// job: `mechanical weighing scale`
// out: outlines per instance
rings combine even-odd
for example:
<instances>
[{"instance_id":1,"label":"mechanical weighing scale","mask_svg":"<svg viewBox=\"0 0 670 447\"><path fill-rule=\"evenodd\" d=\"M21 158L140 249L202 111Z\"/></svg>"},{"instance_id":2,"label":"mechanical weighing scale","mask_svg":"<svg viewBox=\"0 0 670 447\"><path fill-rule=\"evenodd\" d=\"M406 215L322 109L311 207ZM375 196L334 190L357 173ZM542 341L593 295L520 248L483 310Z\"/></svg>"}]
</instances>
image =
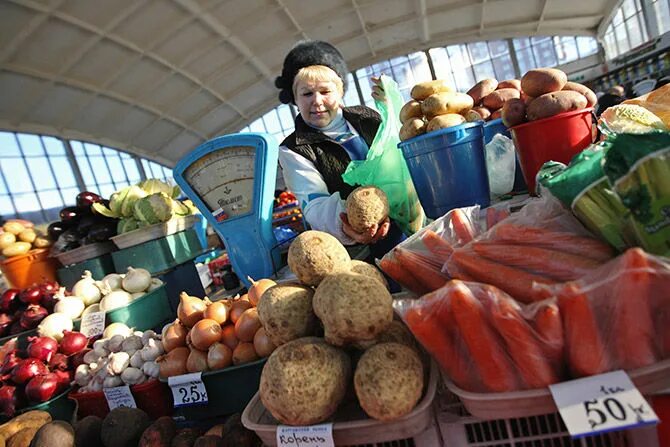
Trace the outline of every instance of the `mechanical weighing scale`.
<instances>
[{"instance_id":1,"label":"mechanical weighing scale","mask_svg":"<svg viewBox=\"0 0 670 447\"><path fill-rule=\"evenodd\" d=\"M173 171L175 181L193 202L223 240L233 268L247 288L251 286L246 276L256 279L272 277L282 266L279 252L272 228L272 216L278 157L278 144L271 135L259 133L240 133L218 137L204 143L180 160Z\"/></svg>"}]
</instances>

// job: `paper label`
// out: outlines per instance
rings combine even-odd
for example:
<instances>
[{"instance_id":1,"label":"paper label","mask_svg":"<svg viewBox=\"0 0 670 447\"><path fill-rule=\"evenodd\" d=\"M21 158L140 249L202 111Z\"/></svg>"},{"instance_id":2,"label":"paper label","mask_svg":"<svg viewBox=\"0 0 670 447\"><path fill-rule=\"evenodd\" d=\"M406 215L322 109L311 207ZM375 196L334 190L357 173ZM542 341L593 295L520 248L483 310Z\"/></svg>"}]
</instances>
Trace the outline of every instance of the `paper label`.
<instances>
[{"instance_id":1,"label":"paper label","mask_svg":"<svg viewBox=\"0 0 670 447\"><path fill-rule=\"evenodd\" d=\"M170 387L173 395L174 405L176 407L199 405L207 404L208 398L206 389L201 377L202 372L188 374L170 377L168 379L168 384Z\"/></svg>"},{"instance_id":2,"label":"paper label","mask_svg":"<svg viewBox=\"0 0 670 447\"><path fill-rule=\"evenodd\" d=\"M103 388L106 400L110 410L112 410L118 407L137 408L134 398L128 386L124 385L125 386L121 386L109 388Z\"/></svg>"},{"instance_id":3,"label":"paper label","mask_svg":"<svg viewBox=\"0 0 670 447\"><path fill-rule=\"evenodd\" d=\"M282 425L278 426L276 433L276 440L278 447L335 447L332 434L332 423L301 427L287 426Z\"/></svg>"},{"instance_id":4,"label":"paper label","mask_svg":"<svg viewBox=\"0 0 670 447\"><path fill-rule=\"evenodd\" d=\"M658 423L658 418L651 407L637 389L625 372L620 370L599 375L578 379L549 386L550 390L564 422L571 436L576 437Z\"/></svg>"},{"instance_id":5,"label":"paper label","mask_svg":"<svg viewBox=\"0 0 670 447\"><path fill-rule=\"evenodd\" d=\"M80 332L89 338L98 336L103 334L105 327L105 311L99 312L91 312L85 315L82 319L80 327Z\"/></svg>"}]
</instances>

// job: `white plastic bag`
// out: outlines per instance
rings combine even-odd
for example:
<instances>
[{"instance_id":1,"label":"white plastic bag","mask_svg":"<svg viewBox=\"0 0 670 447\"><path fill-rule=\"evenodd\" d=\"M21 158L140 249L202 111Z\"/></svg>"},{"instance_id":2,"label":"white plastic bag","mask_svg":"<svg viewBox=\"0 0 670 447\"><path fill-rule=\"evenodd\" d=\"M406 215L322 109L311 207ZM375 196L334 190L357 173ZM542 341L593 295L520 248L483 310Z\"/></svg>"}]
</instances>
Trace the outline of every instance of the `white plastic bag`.
<instances>
[{"instance_id":1,"label":"white plastic bag","mask_svg":"<svg viewBox=\"0 0 670 447\"><path fill-rule=\"evenodd\" d=\"M515 167L515 149L512 140L501 134L496 134L491 141L485 146L487 170L489 180L490 192L492 198L505 194L511 191L514 185Z\"/></svg>"}]
</instances>

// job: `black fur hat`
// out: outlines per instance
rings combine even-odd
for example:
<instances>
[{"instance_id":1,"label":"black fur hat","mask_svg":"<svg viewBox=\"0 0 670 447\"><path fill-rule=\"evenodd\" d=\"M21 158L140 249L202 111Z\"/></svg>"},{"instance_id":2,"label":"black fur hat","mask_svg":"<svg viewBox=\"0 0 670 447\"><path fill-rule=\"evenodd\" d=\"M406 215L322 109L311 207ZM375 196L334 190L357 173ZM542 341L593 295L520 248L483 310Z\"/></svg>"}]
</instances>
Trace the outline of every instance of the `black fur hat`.
<instances>
[{"instance_id":1,"label":"black fur hat","mask_svg":"<svg viewBox=\"0 0 670 447\"><path fill-rule=\"evenodd\" d=\"M300 69L306 67L314 65L321 65L329 67L336 72L343 82L344 91L346 92L348 71L346 63L342 55L335 47L328 43L323 41L301 41L292 48L285 58L281 75L276 78L275 83L276 87L280 89L279 95L279 99L283 104L295 103L293 92L293 82L296 75Z\"/></svg>"}]
</instances>

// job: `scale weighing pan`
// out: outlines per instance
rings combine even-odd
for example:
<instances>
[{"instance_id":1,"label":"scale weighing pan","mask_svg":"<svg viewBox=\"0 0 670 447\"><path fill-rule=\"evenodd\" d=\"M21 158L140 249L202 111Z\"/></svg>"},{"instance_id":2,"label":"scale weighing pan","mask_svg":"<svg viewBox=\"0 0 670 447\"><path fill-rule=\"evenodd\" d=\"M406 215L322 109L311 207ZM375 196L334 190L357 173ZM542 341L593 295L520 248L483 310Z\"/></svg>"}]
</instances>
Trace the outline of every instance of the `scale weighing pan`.
<instances>
[{"instance_id":1,"label":"scale weighing pan","mask_svg":"<svg viewBox=\"0 0 670 447\"><path fill-rule=\"evenodd\" d=\"M272 230L272 216L278 157L278 144L272 135L261 133L238 133L215 138L204 143L180 160L173 171L174 179L221 237L234 270L247 287L252 286L246 276L256 279L270 278L282 267L278 245Z\"/></svg>"}]
</instances>

